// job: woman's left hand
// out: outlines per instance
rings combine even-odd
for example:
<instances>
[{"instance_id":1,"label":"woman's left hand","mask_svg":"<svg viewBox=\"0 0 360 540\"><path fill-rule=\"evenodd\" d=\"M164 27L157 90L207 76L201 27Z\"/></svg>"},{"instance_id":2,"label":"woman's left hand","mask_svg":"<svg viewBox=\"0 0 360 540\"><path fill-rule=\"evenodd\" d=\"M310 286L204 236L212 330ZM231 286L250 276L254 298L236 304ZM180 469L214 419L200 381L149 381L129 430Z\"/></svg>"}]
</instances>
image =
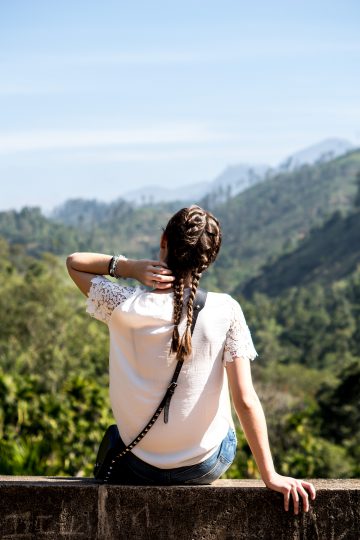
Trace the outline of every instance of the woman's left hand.
<instances>
[{"instance_id":1,"label":"woman's left hand","mask_svg":"<svg viewBox=\"0 0 360 540\"><path fill-rule=\"evenodd\" d=\"M145 285L153 288L154 289L167 289L171 288L175 279L171 271L164 262L152 260L141 259L139 260L128 260L129 268L129 276L135 279Z\"/></svg>"}]
</instances>

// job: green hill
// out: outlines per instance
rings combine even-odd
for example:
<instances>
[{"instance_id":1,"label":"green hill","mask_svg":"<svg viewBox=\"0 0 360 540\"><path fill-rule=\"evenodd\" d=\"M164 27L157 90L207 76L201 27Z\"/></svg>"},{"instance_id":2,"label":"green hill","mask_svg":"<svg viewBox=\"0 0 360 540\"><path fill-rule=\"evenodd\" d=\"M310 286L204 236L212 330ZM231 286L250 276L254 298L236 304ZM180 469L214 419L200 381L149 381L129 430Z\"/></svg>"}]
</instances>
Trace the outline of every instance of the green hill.
<instances>
[{"instance_id":1,"label":"green hill","mask_svg":"<svg viewBox=\"0 0 360 540\"><path fill-rule=\"evenodd\" d=\"M211 210L220 218L223 229L223 246L219 258L214 267L206 276L203 283L206 287L231 292L236 291L257 274L265 264L270 265L280 257L297 249L303 239L309 235L312 228L322 226L334 212L340 211L346 215L352 208L356 190L355 179L360 167L360 149L330 162L303 167L293 172L272 176L234 197L228 197L224 203L211 196L195 202ZM0 212L0 235L12 243L21 243L33 255L46 251L64 255L75 250L97 251L110 253L120 252L137 257L156 257L159 236L170 215L183 205L177 202L137 207L120 199L109 204L93 201L75 200L66 202L51 220L42 216L39 209L24 209L20 212Z\"/></svg>"},{"instance_id":2,"label":"green hill","mask_svg":"<svg viewBox=\"0 0 360 540\"><path fill-rule=\"evenodd\" d=\"M314 282L324 284L329 284L348 276L360 266L360 211L345 217L344 218L338 210L323 226L313 229L310 234L295 251L282 256L274 263L263 267L260 275L250 280L243 287L239 287L237 291L249 297L255 292L261 292L271 296L277 296L286 289L293 286L305 286Z\"/></svg>"},{"instance_id":3,"label":"green hill","mask_svg":"<svg viewBox=\"0 0 360 540\"><path fill-rule=\"evenodd\" d=\"M278 175L256 185L224 204L213 208L222 221L225 240L218 268L223 272L220 278L222 283L230 283L233 290L255 275L265 263L273 263L280 255L294 251L314 226L321 226L337 209L347 214L353 206L356 192L356 175L360 168L360 149L330 162L313 166L305 166L291 173Z\"/></svg>"},{"instance_id":4,"label":"green hill","mask_svg":"<svg viewBox=\"0 0 360 540\"><path fill-rule=\"evenodd\" d=\"M43 216L39 207L25 207L19 211L12 210L0 212L0 236L4 237L13 247L18 247L20 251L24 251L30 255L37 256L44 252L50 252L56 254L64 254L64 247L68 252L77 249L85 249L86 244L85 239L76 229L65 224L52 221Z\"/></svg>"},{"instance_id":5,"label":"green hill","mask_svg":"<svg viewBox=\"0 0 360 540\"><path fill-rule=\"evenodd\" d=\"M259 356L253 367L257 390L267 413L269 434L275 462L281 474L303 477L359 477L359 435L357 410L360 348L360 269L353 271L359 261L360 189L356 196L355 176L360 167L360 152L355 152L331 163L302 168L294 173L271 178L223 204L215 200L198 202L211 209L221 218L224 231L224 243L221 257L203 285L231 292L266 265L267 279L277 280L276 299L256 291L251 300L240 298ZM41 253L48 250L61 255L77 250L121 251L127 254L155 256L157 239L170 214L180 205L150 205L137 208L117 200L109 205L92 201L70 201L55 220L46 219L37 208L25 208L20 212L0 212L0 231L11 244L0 238L1 308L5 315L0 326L0 456L1 474L90 475L99 442L106 426L113 422L105 389L108 375L108 330L85 313L84 298L71 282L61 257ZM256 470L248 445L239 428L237 457L228 475L238 477L253 477ZM260 291L259 281L253 290ZM294 283L305 286L290 287Z\"/></svg>"}]
</instances>

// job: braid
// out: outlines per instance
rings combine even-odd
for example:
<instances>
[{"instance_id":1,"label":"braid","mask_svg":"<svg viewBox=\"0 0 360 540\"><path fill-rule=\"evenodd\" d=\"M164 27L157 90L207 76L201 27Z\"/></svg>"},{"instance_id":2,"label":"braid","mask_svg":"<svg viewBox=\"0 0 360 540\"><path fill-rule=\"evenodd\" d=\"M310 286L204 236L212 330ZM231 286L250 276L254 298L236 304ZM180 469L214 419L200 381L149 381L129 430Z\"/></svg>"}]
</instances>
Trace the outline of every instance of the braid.
<instances>
[{"instance_id":1,"label":"braid","mask_svg":"<svg viewBox=\"0 0 360 540\"><path fill-rule=\"evenodd\" d=\"M191 327L192 323L193 313L193 305L195 297L201 274L197 271L196 270L192 272L192 280L190 296L188 301L187 310L187 327Z\"/></svg>"},{"instance_id":2,"label":"braid","mask_svg":"<svg viewBox=\"0 0 360 540\"><path fill-rule=\"evenodd\" d=\"M174 290L174 311L173 309L174 326L171 347L171 352L177 352L179 348L180 340L178 328L181 319L183 304L184 279L184 278L181 277L175 281Z\"/></svg>"},{"instance_id":3,"label":"braid","mask_svg":"<svg viewBox=\"0 0 360 540\"><path fill-rule=\"evenodd\" d=\"M188 208L181 209L170 219L164 231L164 236L167 242L167 248L166 263L175 276L174 289L174 309L173 313L174 325L170 351L176 354L177 359L184 359L190 355L192 349L191 338L191 329L193 318L193 304L201 275L217 257L220 248L222 235L220 225L217 219L209 212L196 205L192 205ZM184 283L190 281L191 290L187 306L187 318L185 331L180 340L178 327L182 316Z\"/></svg>"},{"instance_id":4,"label":"braid","mask_svg":"<svg viewBox=\"0 0 360 540\"><path fill-rule=\"evenodd\" d=\"M187 321L186 328L181 340L180 345L177 351L177 359L185 358L189 356L192 350L191 333L191 329L193 318L193 306L196 293L199 283L201 274L198 270L192 271L192 279L190 295L188 300L187 307Z\"/></svg>"}]
</instances>

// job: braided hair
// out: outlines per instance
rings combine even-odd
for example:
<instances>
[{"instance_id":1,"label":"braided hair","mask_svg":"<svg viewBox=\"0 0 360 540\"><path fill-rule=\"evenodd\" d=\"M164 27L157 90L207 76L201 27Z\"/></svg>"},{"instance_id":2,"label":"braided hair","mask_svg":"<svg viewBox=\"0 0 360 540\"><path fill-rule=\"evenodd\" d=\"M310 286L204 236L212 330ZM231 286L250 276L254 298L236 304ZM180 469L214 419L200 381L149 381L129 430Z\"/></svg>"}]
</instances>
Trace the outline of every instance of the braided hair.
<instances>
[{"instance_id":1,"label":"braided hair","mask_svg":"<svg viewBox=\"0 0 360 540\"><path fill-rule=\"evenodd\" d=\"M219 221L209 212L196 205L179 210L169 221L164 231L164 235L167 241L167 257L166 261L175 278L174 285L174 309L173 313L174 325L171 346L171 352L176 353L176 359L186 359L190 354L192 349L191 338L191 328L193 317L193 305L196 293L202 273L217 257L221 243L221 231ZM180 339L178 327L181 319L184 304L184 281L190 282L191 289L186 308L187 319L184 333Z\"/></svg>"}]
</instances>

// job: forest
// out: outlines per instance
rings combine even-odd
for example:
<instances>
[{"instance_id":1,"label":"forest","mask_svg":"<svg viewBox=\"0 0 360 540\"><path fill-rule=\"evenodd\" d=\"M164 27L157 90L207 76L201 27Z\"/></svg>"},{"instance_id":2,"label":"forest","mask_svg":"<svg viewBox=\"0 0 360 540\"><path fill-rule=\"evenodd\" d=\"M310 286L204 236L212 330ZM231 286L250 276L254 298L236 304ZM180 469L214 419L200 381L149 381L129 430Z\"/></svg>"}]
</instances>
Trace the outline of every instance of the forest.
<instances>
[{"instance_id":1,"label":"forest","mask_svg":"<svg viewBox=\"0 0 360 540\"><path fill-rule=\"evenodd\" d=\"M217 201L215 197L199 202L220 217L225 235L221 256L202 284L209 289L232 293L241 304L259 355L252 365L254 384L265 410L273 456L278 472L299 477L359 477L360 443L358 398L360 392L360 254L358 229L360 206L360 155L358 151L328 163L305 167L267 180L228 200ZM0 335L0 473L91 476L97 448L106 427L113 422L107 391L108 367L108 336L106 327L85 313L85 299L70 280L65 267L65 256L74 251L124 252L129 256L156 257L157 238L167 219L179 206L177 202L137 207L120 200L108 205L94 201L67 201L52 217L44 217L38 207L0 213L1 330ZM258 478L259 474L241 429L237 424L238 448L236 460L225 476L234 478Z\"/></svg>"}]
</instances>

